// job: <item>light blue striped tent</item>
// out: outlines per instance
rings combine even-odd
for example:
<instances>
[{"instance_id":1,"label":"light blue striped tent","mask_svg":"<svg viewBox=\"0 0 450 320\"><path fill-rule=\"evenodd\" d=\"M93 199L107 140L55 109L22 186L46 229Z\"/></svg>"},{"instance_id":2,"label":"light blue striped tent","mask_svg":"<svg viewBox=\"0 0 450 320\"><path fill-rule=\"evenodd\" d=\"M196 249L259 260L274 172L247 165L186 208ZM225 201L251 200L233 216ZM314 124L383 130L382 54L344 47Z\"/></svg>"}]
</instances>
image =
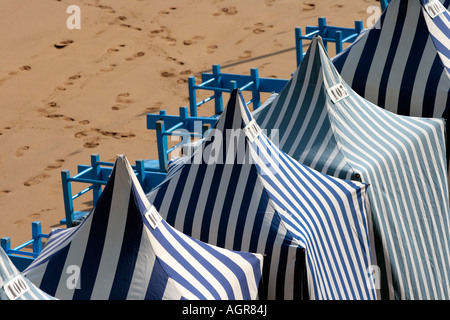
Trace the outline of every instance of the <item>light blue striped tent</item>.
<instances>
[{"instance_id":1,"label":"light blue striped tent","mask_svg":"<svg viewBox=\"0 0 450 320\"><path fill-rule=\"evenodd\" d=\"M38 288L21 274L9 258L5 251L0 247L0 300L55 300L55 298L47 294Z\"/></svg>"},{"instance_id":2,"label":"light blue striped tent","mask_svg":"<svg viewBox=\"0 0 450 320\"><path fill-rule=\"evenodd\" d=\"M118 156L112 174L95 207L79 226L67 229L59 229L51 233L48 241L42 252L30 266L23 272L26 277L46 292L64 300L138 300L219 299L246 300L258 298L258 288L261 277L262 255L227 250L206 244L185 235L168 225L148 201L127 159L123 156Z\"/></svg>"},{"instance_id":3,"label":"light blue striped tent","mask_svg":"<svg viewBox=\"0 0 450 320\"><path fill-rule=\"evenodd\" d=\"M246 106L241 94L236 89L232 93L227 106L217 123L202 143L191 155L178 160L170 166L167 179L147 195L167 222L179 230L196 238L228 249L239 250L264 254L263 279L265 299L376 299L376 294L369 275L371 263L366 212L366 185L357 182L343 181L317 172L301 164L285 154L260 130Z\"/></svg>"},{"instance_id":4,"label":"light blue striped tent","mask_svg":"<svg viewBox=\"0 0 450 320\"><path fill-rule=\"evenodd\" d=\"M398 114L425 117L443 117L445 112L450 105L450 14L446 8L450 8L450 0L396 0L392 0L376 24L362 33L356 41L331 60L347 83L362 97L381 107Z\"/></svg>"},{"instance_id":5,"label":"light blue striped tent","mask_svg":"<svg viewBox=\"0 0 450 320\"><path fill-rule=\"evenodd\" d=\"M256 111L252 114L263 129L278 129L280 148L301 162L324 173L339 177L345 177L361 181L370 185L368 192L372 231L371 236L376 253L375 270L378 275L382 297L394 299L450 299L450 251L449 244L450 238L449 207L445 153L445 125L442 119L401 116L380 108L357 94L340 76L327 55L320 37L315 37L304 59L282 92L268 105Z\"/></svg>"}]
</instances>

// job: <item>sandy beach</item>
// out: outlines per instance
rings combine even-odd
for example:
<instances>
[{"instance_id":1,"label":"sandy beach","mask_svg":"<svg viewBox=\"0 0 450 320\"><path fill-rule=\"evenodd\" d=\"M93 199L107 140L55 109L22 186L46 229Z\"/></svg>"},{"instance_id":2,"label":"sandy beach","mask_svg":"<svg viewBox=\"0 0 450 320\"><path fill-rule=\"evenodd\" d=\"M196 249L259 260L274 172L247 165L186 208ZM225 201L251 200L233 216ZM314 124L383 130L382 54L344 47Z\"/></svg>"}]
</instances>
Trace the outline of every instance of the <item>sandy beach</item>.
<instances>
[{"instance_id":1,"label":"sandy beach","mask_svg":"<svg viewBox=\"0 0 450 320\"><path fill-rule=\"evenodd\" d=\"M78 164L89 164L91 154L99 154L101 160L113 162L118 154L125 154L132 164L136 159L157 159L155 132L146 129L146 114L165 109L168 114L178 114L178 108L188 104L188 78L211 70L212 64L220 64L223 72L249 74L251 68L258 68L260 76L288 79L296 67L294 33L294 27L316 26L318 17L326 17L329 25L353 27L356 19L365 23L371 15L366 9L371 5L380 5L376 0L312 0L304 1L282 0L170 0L166 1L134 0L85 0L81 1L51 0L1 0L0 5L0 109L0 237L9 236L13 247L31 238L31 222L41 220L43 232L48 233L52 228L63 227L58 222L65 216L61 182L61 170L66 169L75 174ZM67 29L66 22L70 15L65 11L74 3L81 8L81 29ZM90 208L92 198L89 193L75 202L76 209ZM74 184L72 191L76 192L87 186ZM334 47L330 45L329 55L334 56Z\"/></svg>"}]
</instances>

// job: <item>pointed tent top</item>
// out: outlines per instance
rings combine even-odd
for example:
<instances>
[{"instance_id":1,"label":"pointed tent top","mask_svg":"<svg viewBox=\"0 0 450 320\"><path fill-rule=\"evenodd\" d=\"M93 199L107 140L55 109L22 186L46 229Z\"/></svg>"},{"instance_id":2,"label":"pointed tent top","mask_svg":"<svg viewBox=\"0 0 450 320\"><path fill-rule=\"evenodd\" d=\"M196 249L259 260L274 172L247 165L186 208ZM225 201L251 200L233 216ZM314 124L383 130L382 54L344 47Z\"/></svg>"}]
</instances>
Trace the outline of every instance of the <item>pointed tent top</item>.
<instances>
[{"instance_id":1,"label":"pointed tent top","mask_svg":"<svg viewBox=\"0 0 450 320\"><path fill-rule=\"evenodd\" d=\"M304 58L289 81L277 97L270 103L256 110L253 115L260 127L269 131L278 130L279 148L300 162L319 171L341 178L356 180L358 173L348 164L335 136L332 132L332 126L330 117L328 113L328 105L336 103L353 93L351 89L342 78L332 63L324 47L321 36L314 36ZM310 119L315 119L307 126L302 125ZM327 160L332 156L334 160L331 162Z\"/></svg>"},{"instance_id":2,"label":"pointed tent top","mask_svg":"<svg viewBox=\"0 0 450 320\"><path fill-rule=\"evenodd\" d=\"M252 299L256 298L261 275L262 259L261 255L221 249L188 237L170 226L162 219L155 207L151 205L143 191L130 164L125 156L119 155L107 184L94 208L79 226L68 229L61 229L50 235L49 240L41 253L36 259L24 272L26 276L40 284L42 290L66 300L91 299L157 299ZM60 273L68 263L79 267L80 288L66 287L65 272ZM61 270L55 273L55 268Z\"/></svg>"},{"instance_id":3,"label":"pointed tent top","mask_svg":"<svg viewBox=\"0 0 450 320\"><path fill-rule=\"evenodd\" d=\"M55 298L50 296L38 288L21 274L9 258L5 251L0 246L0 300L54 300Z\"/></svg>"}]
</instances>

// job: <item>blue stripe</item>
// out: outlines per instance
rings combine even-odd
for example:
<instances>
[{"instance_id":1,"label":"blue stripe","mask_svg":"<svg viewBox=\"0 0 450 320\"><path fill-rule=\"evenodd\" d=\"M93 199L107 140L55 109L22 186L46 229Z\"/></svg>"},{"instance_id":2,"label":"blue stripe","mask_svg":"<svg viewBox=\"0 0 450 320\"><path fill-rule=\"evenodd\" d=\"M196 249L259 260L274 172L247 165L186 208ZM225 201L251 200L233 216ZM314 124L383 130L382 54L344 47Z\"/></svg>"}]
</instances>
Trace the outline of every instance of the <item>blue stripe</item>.
<instances>
[{"instance_id":1,"label":"blue stripe","mask_svg":"<svg viewBox=\"0 0 450 320\"><path fill-rule=\"evenodd\" d=\"M220 297L217 291L196 268L189 263L177 250L162 234L159 228L155 228L152 232L156 239L165 249L170 255L182 265L183 265L187 272L204 285L207 290L212 294L215 299L219 299ZM176 240L179 244L187 250L194 258L197 261L203 266L217 278L221 278L221 275L213 265L211 264L186 243L179 235L174 232L170 226L166 229ZM182 281L181 279L177 278L178 274L176 275L169 274L169 276L178 282ZM228 281L222 277L224 287L230 287ZM164 257L160 257L159 256L160 260L164 260Z\"/></svg>"},{"instance_id":2,"label":"blue stripe","mask_svg":"<svg viewBox=\"0 0 450 320\"><path fill-rule=\"evenodd\" d=\"M214 214L214 207L219 189L220 183L224 168L224 165L216 165L212 181L215 183L212 183L208 193L207 201L205 207L202 219L200 238L201 241L208 242L209 238L210 230L209 231L213 212ZM192 215L195 213L191 213ZM187 171L189 170L184 170Z\"/></svg>"},{"instance_id":3,"label":"blue stripe","mask_svg":"<svg viewBox=\"0 0 450 320\"><path fill-rule=\"evenodd\" d=\"M242 240L244 233L245 222L247 217L249 213L249 208L251 202L250 199L242 202L240 207L236 225L235 236L234 234L233 250L242 250ZM257 176L257 171L255 167L251 165L249 176L247 180L246 185L244 192L244 195L253 195L255 191L255 187L258 183Z\"/></svg>"},{"instance_id":4,"label":"blue stripe","mask_svg":"<svg viewBox=\"0 0 450 320\"><path fill-rule=\"evenodd\" d=\"M111 300L126 300L131 283L134 271L139 254L143 227L140 211L134 199L138 198L134 184L133 186L132 195L129 202L127 216L122 245L114 279L109 298Z\"/></svg>"},{"instance_id":5,"label":"blue stripe","mask_svg":"<svg viewBox=\"0 0 450 320\"><path fill-rule=\"evenodd\" d=\"M192 186L192 190L198 190L198 192L192 192L189 200L186 211L187 213L184 220L183 233L191 235L193 231L193 227L194 215L199 199L200 195L200 191L202 187L205 175L206 169L207 171L207 166L198 166L198 171L196 175L194 185ZM189 189L188 192L191 192ZM181 194L180 197L181 199Z\"/></svg>"},{"instance_id":6,"label":"blue stripe","mask_svg":"<svg viewBox=\"0 0 450 320\"><path fill-rule=\"evenodd\" d=\"M239 183L239 179L241 174L241 170L243 166L242 164L234 164L232 170L228 186L226 191L224 204L220 215L219 228L217 238L217 246L221 247L225 247L226 238L228 234L227 232L228 222L230 217L231 211L232 206L236 191L236 187Z\"/></svg>"},{"instance_id":7,"label":"blue stripe","mask_svg":"<svg viewBox=\"0 0 450 320\"><path fill-rule=\"evenodd\" d=\"M112 200L113 194L116 171L116 167L114 167L108 182L103 192L102 192L95 208L95 213L92 217L91 228L89 234L83 261L80 272L81 289L75 291L73 298L75 300L89 300L93 290L102 255L107 229L110 212L110 208Z\"/></svg>"},{"instance_id":8,"label":"blue stripe","mask_svg":"<svg viewBox=\"0 0 450 320\"><path fill-rule=\"evenodd\" d=\"M64 267L70 247L70 243L67 246L59 250L52 258L47 265L41 281L40 289L50 295L55 296L58 287L59 281L65 271Z\"/></svg>"},{"instance_id":9,"label":"blue stripe","mask_svg":"<svg viewBox=\"0 0 450 320\"><path fill-rule=\"evenodd\" d=\"M268 195L264 192L263 192L259 201L258 207L255 216L253 227L251 231L251 235L249 248L249 252L258 252L258 242L260 237L260 233L263 225L267 209L269 203L269 199Z\"/></svg>"},{"instance_id":10,"label":"blue stripe","mask_svg":"<svg viewBox=\"0 0 450 320\"><path fill-rule=\"evenodd\" d=\"M383 70L379 87L378 102L378 106L384 108L386 101L385 102L386 97L387 87L391 71L400 40L407 13L408 0L401 0L393 34L391 43L388 52L387 58L385 62ZM366 59L360 59L363 61ZM380 68L383 66L379 66ZM364 96L363 94L360 95Z\"/></svg>"},{"instance_id":11,"label":"blue stripe","mask_svg":"<svg viewBox=\"0 0 450 320\"><path fill-rule=\"evenodd\" d=\"M171 196L171 200L169 208L167 211L169 213L167 214L166 221L171 225L175 225L176 215L178 211L179 206L182 194L186 183L189 172L189 170L185 170L180 173L180 178L175 190L174 194L178 196L172 197ZM160 211L162 209L156 208Z\"/></svg>"},{"instance_id":12,"label":"blue stripe","mask_svg":"<svg viewBox=\"0 0 450 320\"><path fill-rule=\"evenodd\" d=\"M145 300L162 300L164 295L165 290L168 282L169 277L164 269L169 269L169 266L159 259L155 259L155 263L154 263L152 271L150 280L146 291Z\"/></svg>"},{"instance_id":13,"label":"blue stripe","mask_svg":"<svg viewBox=\"0 0 450 320\"><path fill-rule=\"evenodd\" d=\"M227 266L236 276L239 281L241 292L242 290L243 299L250 299L251 297L246 276L240 265L239 265L231 259L217 250L212 246L206 243L200 241L196 241L197 244L210 254ZM236 299L230 283L218 269L205 258L195 251L190 252L199 262L201 264L212 273L215 278L217 278L227 293L229 299ZM259 278L260 273L257 267L259 266L258 259L252 254L241 252L233 252L242 257L254 266L253 270L257 278ZM182 237L173 230L169 228L169 232L178 239L179 243L186 247L189 245Z\"/></svg>"},{"instance_id":14,"label":"blue stripe","mask_svg":"<svg viewBox=\"0 0 450 320\"><path fill-rule=\"evenodd\" d=\"M422 117L433 117L433 113L436 100L436 95L439 83L443 70L441 61L438 55L436 55L431 69L427 81L423 101L423 112Z\"/></svg>"},{"instance_id":15,"label":"blue stripe","mask_svg":"<svg viewBox=\"0 0 450 320\"><path fill-rule=\"evenodd\" d=\"M351 87L362 96L365 96L365 92L367 81L367 76L371 68L377 47L381 32L381 29L374 28L366 33L367 39L365 45L361 54L361 57L365 57L359 59L356 69L354 73L354 77L352 82ZM387 10L385 10L380 18L380 26L383 26Z\"/></svg>"},{"instance_id":16,"label":"blue stripe","mask_svg":"<svg viewBox=\"0 0 450 320\"><path fill-rule=\"evenodd\" d=\"M423 31L427 29L426 21L421 13L419 17L415 34L411 48L414 48L409 52L406 64L406 69L402 78L398 100L398 106L397 113L403 115L410 115L411 100L417 73L426 45L428 38L428 33ZM432 111L433 108L428 108Z\"/></svg>"}]
</instances>

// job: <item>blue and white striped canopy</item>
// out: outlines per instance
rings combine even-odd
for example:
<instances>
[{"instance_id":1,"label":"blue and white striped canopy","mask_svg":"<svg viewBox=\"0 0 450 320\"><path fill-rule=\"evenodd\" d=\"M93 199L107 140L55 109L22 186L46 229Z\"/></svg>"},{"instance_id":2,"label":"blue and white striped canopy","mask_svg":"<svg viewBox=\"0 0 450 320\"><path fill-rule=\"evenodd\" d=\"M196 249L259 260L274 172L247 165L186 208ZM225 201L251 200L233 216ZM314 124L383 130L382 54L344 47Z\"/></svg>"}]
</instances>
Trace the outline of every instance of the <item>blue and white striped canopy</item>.
<instances>
[{"instance_id":1,"label":"blue and white striped canopy","mask_svg":"<svg viewBox=\"0 0 450 320\"><path fill-rule=\"evenodd\" d=\"M376 24L362 33L355 42L331 60L347 83L362 97L381 107L398 114L425 117L442 117L445 111L450 105L450 14L446 8L450 8L450 0L443 0L443 5L437 0L392 0ZM438 15L434 16L439 5L444 11Z\"/></svg>"},{"instance_id":2,"label":"blue and white striped canopy","mask_svg":"<svg viewBox=\"0 0 450 320\"><path fill-rule=\"evenodd\" d=\"M232 92L227 106L216 125L193 154L171 165L167 179L149 193L148 197L168 223L183 232L196 238L225 248L260 253L264 254L263 279L265 297L269 299L376 299L376 294L368 274L371 265L366 208L366 185L358 182L345 181L319 173L301 164L284 153L260 130L237 89Z\"/></svg>"},{"instance_id":3,"label":"blue and white striped canopy","mask_svg":"<svg viewBox=\"0 0 450 320\"><path fill-rule=\"evenodd\" d=\"M5 251L0 247L0 300L55 300L55 298L47 294L38 288L21 274L9 258Z\"/></svg>"},{"instance_id":4,"label":"blue and white striped canopy","mask_svg":"<svg viewBox=\"0 0 450 320\"><path fill-rule=\"evenodd\" d=\"M376 261L382 298L401 299L450 299L450 215L445 154L445 124L443 119L412 117L398 115L381 108L358 95L340 76L327 55L320 37L315 37L301 64L280 94L268 105L252 113L262 129L278 129L280 148L301 162L324 173L339 177L351 178L369 184L368 192L372 243L375 247Z\"/></svg>"},{"instance_id":5,"label":"blue and white striped canopy","mask_svg":"<svg viewBox=\"0 0 450 320\"><path fill-rule=\"evenodd\" d=\"M258 288L261 277L262 255L227 250L203 243L183 234L167 224L148 201L127 159L123 156L118 156L112 174L95 207L79 226L68 229L58 229L50 234L49 240L41 253L33 263L23 272L26 277L46 292L64 300L101 300L222 299L245 300L258 298Z\"/></svg>"}]
</instances>

